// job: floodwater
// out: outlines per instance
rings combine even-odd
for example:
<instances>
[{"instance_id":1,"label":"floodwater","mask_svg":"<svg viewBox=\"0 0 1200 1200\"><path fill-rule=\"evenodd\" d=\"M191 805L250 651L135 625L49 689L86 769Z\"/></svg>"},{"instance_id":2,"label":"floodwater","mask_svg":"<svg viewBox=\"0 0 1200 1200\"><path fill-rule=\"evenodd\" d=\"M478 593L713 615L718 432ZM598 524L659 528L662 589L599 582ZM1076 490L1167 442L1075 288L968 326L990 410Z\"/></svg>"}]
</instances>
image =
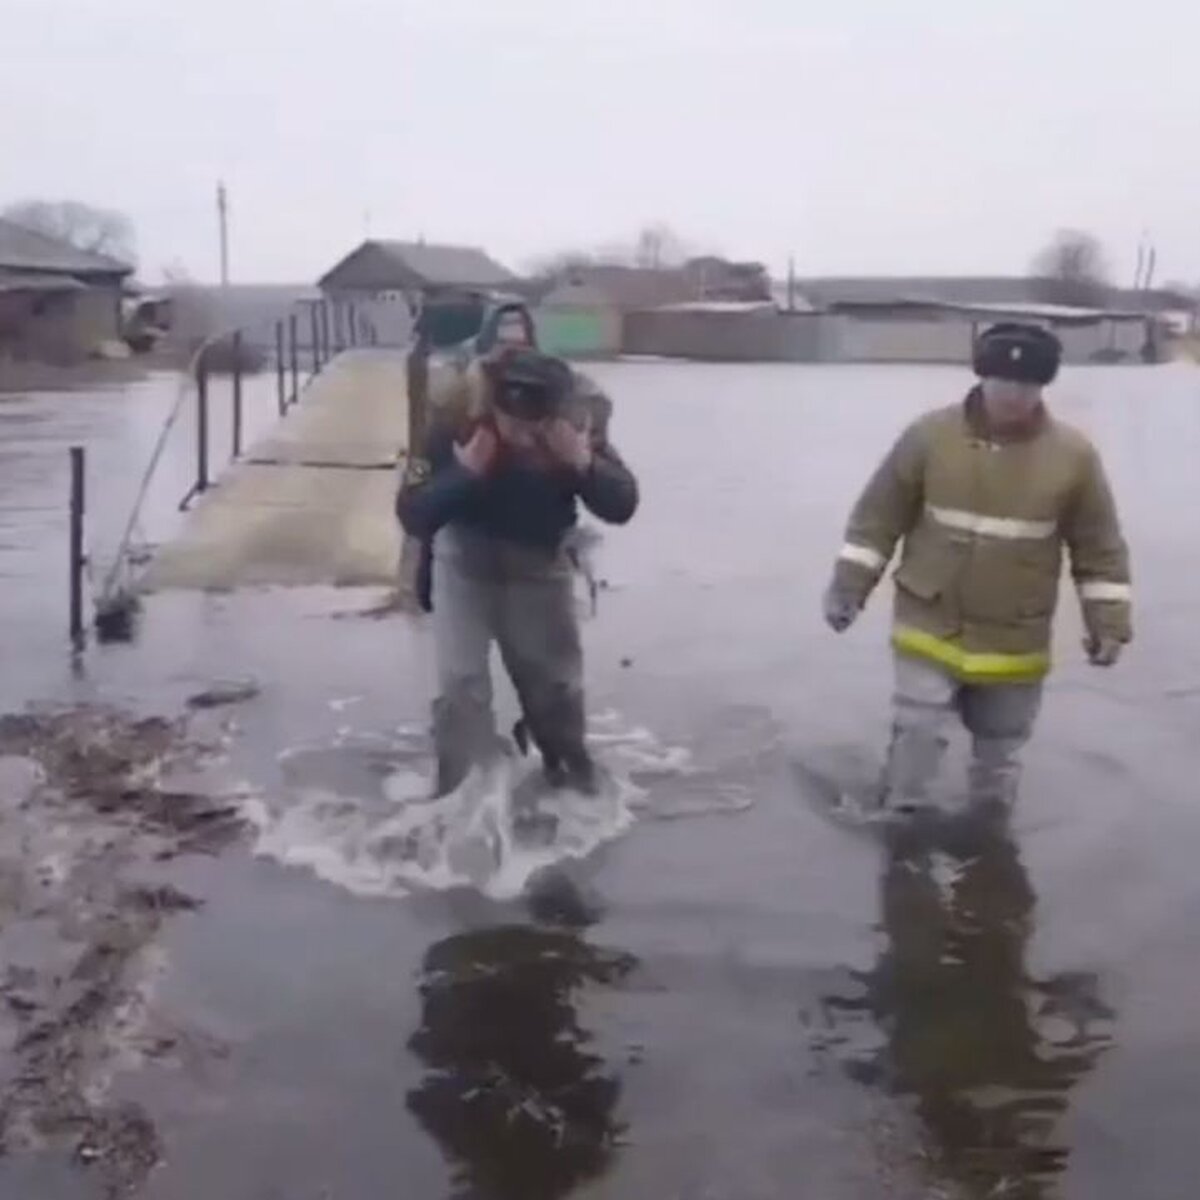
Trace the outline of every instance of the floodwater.
<instances>
[{"instance_id":1,"label":"floodwater","mask_svg":"<svg viewBox=\"0 0 1200 1200\"><path fill-rule=\"evenodd\" d=\"M424 766L417 745L433 675L428 632L404 619L363 616L375 596L319 592L153 597L134 645L94 646L73 666L65 648L65 445L85 440L92 465L89 545L105 560L175 387L164 377L120 393L0 399L0 712L41 697L100 699L171 716L213 679L253 677L258 696L204 717L226 740L224 772L258 831L244 848L178 858L164 871L203 906L163 922L151 1005L154 1017L212 1048L183 1062L134 1057L109 1086L153 1118L163 1158L139 1189L148 1200L365 1200L383 1195L483 1200L989 1197L1169 1200L1190 1195L1191 1148L1200 1111L1200 882L1198 552L1195 465L1200 459L1200 372L1188 366L1070 370L1054 392L1056 410L1089 431L1104 452L1134 549L1138 640L1117 670L1101 673L1083 664L1074 601L1065 589L1056 670L1011 829L925 822L891 838L833 824L798 784L795 763L867 779L887 733L886 595L840 639L819 622L819 599L852 497L900 424L923 408L956 400L969 380L957 369L621 364L596 369L616 397L615 439L643 480L644 507L632 526L605 533L599 613L586 627L596 744L626 788L613 834L530 894L427 888L381 866L384 830ZM39 1158L0 1157L0 1196L93 1197L102 1185L51 1147ZM170 443L144 522L148 542L168 534L192 477L189 417ZM247 402L257 429L270 419L270 380Z\"/></svg>"}]
</instances>

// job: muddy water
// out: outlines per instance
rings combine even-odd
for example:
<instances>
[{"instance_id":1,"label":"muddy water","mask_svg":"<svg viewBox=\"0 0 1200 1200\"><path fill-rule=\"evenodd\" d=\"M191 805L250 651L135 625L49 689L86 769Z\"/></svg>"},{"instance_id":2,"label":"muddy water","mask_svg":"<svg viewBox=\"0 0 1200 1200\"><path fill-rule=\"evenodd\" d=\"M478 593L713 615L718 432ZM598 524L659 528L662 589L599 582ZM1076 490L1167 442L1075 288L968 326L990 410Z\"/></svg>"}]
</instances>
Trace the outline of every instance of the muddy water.
<instances>
[{"instance_id":1,"label":"muddy water","mask_svg":"<svg viewBox=\"0 0 1200 1200\"><path fill-rule=\"evenodd\" d=\"M1185 1197L1200 1090L1194 1006L1197 972L1200 660L1191 620L1200 608L1194 466L1200 446L1200 373L1185 367L1072 371L1057 390L1057 408L1092 432L1106 456L1135 551L1139 639L1118 671L1102 674L1081 665L1073 601L1064 603L1056 673L1012 829L938 822L886 840L827 822L796 785L795 760L866 778L887 728L886 605L840 640L819 625L816 605L852 494L903 419L957 395L966 379L953 369L698 367L645 363L600 370L618 398L617 440L643 478L646 504L637 523L605 539L600 616L586 627L596 731L610 760L642 790L632 827L528 900L492 901L467 888L403 896L362 888L361 836L395 775L421 768L408 740L423 720L432 664L426 631L361 616L373 597L319 593L156 598L135 646L94 648L74 677L61 653L60 615L44 602L59 571L58 445L84 435L125 489L171 389L160 380L131 397L39 398L0 406L3 615L21 639L4 638L3 708L35 694L87 695L172 715L217 676L253 676L262 686L255 699L196 718L225 748L220 773L274 833L289 810L310 816L288 834L303 853L184 855L161 869L202 907L163 922L153 1012L206 1050L168 1061L134 1053L110 1089L154 1116L164 1161L141 1188L154 1199L371 1196L588 1197ZM0 1195L97 1195L98 1177L50 1159L0 1159ZM149 524L165 530L188 479L189 446L181 435ZM94 536L104 544L114 522L97 515Z\"/></svg>"}]
</instances>

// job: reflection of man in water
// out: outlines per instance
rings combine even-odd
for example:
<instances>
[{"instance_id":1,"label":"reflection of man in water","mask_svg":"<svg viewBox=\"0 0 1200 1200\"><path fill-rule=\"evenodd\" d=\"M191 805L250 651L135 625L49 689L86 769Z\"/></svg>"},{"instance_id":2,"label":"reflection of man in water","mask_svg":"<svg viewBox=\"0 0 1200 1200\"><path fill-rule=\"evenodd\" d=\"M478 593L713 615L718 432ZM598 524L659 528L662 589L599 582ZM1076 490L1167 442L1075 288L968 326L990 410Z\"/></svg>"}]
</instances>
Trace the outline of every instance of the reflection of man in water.
<instances>
[{"instance_id":1,"label":"reflection of man in water","mask_svg":"<svg viewBox=\"0 0 1200 1200\"><path fill-rule=\"evenodd\" d=\"M633 959L594 947L572 932L517 926L475 930L435 943L426 956L421 991L423 1006L422 1024L409 1041L410 1048L429 1068L423 1082L408 1095L408 1106L456 1166L456 1196L482 1200L556 1200L606 1169L619 1128L613 1113L621 1085L589 1047L590 1035L579 1026L572 995L581 985L615 983L632 969Z\"/></svg>"},{"instance_id":2,"label":"reflection of man in water","mask_svg":"<svg viewBox=\"0 0 1200 1200\"><path fill-rule=\"evenodd\" d=\"M1108 1044L1106 1029L1113 1014L1096 997L1096 980L1090 975L1061 975L1042 983L1029 978L1023 957L1033 925L1034 893L1002 818L976 815L970 818L930 818L892 831L882 889L883 926L890 943L867 982L865 1000L831 999L828 1008L867 1012L885 1033L886 1043L868 1074L894 1092L914 1098L917 1112L932 1141L935 1164L972 1197L1041 1198L1066 1165L1068 1149L1055 1139L1055 1126L1068 1105L1068 1094Z\"/></svg>"}]
</instances>

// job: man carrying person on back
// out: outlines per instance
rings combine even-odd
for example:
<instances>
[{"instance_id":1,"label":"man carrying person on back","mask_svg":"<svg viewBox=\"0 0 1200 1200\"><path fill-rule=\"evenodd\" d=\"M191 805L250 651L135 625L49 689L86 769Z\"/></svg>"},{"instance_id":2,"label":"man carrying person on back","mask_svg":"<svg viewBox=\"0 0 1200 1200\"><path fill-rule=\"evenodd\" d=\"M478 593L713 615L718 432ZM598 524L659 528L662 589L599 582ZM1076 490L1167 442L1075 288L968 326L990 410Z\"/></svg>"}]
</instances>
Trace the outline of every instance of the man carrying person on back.
<instances>
[{"instance_id":1,"label":"man carrying person on back","mask_svg":"<svg viewBox=\"0 0 1200 1200\"><path fill-rule=\"evenodd\" d=\"M594 766L585 744L582 644L575 604L570 537L576 526L578 500L606 523L624 524L638 506L638 484L607 438L611 401L565 363L530 348L501 340L456 374L440 395L431 390L426 456L411 463L397 500L397 513L408 536L432 541L431 600L440 688L433 710L439 796L457 787L471 767L493 755L497 743L489 665L490 646L495 640L522 706L520 728L540 750L549 782L591 792L594 787Z\"/></svg>"},{"instance_id":2,"label":"man carrying person on back","mask_svg":"<svg viewBox=\"0 0 1200 1200\"><path fill-rule=\"evenodd\" d=\"M941 761L949 725L960 719L972 736L971 798L1012 802L1019 773L1018 755L1033 731L1050 662L1050 646L1064 546L1069 553L1086 629L1085 650L1094 666L1112 666L1132 637L1129 556L1101 459L1087 437L1049 415L1041 394L1057 375L1063 350L1056 336L1038 326L1005 322L988 329L976 342L973 367L980 380L961 404L928 413L906 428L874 473L854 507L824 603L825 620L838 633L852 625L903 540L894 607L895 689L893 727L880 797L881 806L903 810L921 805Z\"/></svg>"}]
</instances>

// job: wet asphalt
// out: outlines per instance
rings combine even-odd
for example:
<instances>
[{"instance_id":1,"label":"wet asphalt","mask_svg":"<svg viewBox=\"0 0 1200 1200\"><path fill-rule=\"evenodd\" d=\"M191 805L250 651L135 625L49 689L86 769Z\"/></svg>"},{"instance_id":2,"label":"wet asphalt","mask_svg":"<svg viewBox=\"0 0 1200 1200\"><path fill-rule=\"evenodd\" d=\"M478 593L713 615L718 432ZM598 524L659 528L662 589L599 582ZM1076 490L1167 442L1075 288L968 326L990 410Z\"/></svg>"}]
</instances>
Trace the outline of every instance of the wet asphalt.
<instances>
[{"instance_id":1,"label":"wet asphalt","mask_svg":"<svg viewBox=\"0 0 1200 1200\"><path fill-rule=\"evenodd\" d=\"M628 362L595 369L616 397L615 440L643 479L643 510L633 525L605 536L599 617L586 628L592 706L693 753L701 771L660 786L699 794L733 784L754 798L749 810L639 823L539 900L498 904L464 892L370 899L244 850L175 863L171 876L205 905L167 923L155 1006L215 1048L185 1068L145 1062L113 1085L154 1115L166 1156L142 1191L151 1200L359 1200L384 1195L520 1200L592 1197L764 1200L779 1197L1190 1197L1189 1150L1200 1107L1200 1032L1196 1027L1200 729L1200 521L1194 501L1200 434L1200 371L1186 366L1070 370L1051 398L1059 414L1085 427L1105 454L1134 554L1137 642L1112 673L1083 664L1073 596L1064 588L1055 673L1011 826L928 820L889 837L832 823L797 780L796 762L857 782L873 772L887 728L886 595L841 639L820 625L817 603L851 498L902 422L926 407L955 400L969 381L960 370L916 367L730 367ZM91 447L90 540L99 563L111 549L174 385L160 376L127 393L0 398L0 614L5 626L0 710L37 698L97 698L169 714L216 677L254 677L261 694L204 720L233 722L228 777L283 795L280 752L422 721L433 677L428 633L401 620L363 617L372 596L318 592L153 598L133 645L94 646L73 665L65 649L65 444L80 439ZM54 1157L0 1161L0 1196L92 1196L90 1176ZM191 462L190 424L183 420L146 509L146 540L169 535ZM250 398L251 422L269 423L273 394L268 380Z\"/></svg>"}]
</instances>

